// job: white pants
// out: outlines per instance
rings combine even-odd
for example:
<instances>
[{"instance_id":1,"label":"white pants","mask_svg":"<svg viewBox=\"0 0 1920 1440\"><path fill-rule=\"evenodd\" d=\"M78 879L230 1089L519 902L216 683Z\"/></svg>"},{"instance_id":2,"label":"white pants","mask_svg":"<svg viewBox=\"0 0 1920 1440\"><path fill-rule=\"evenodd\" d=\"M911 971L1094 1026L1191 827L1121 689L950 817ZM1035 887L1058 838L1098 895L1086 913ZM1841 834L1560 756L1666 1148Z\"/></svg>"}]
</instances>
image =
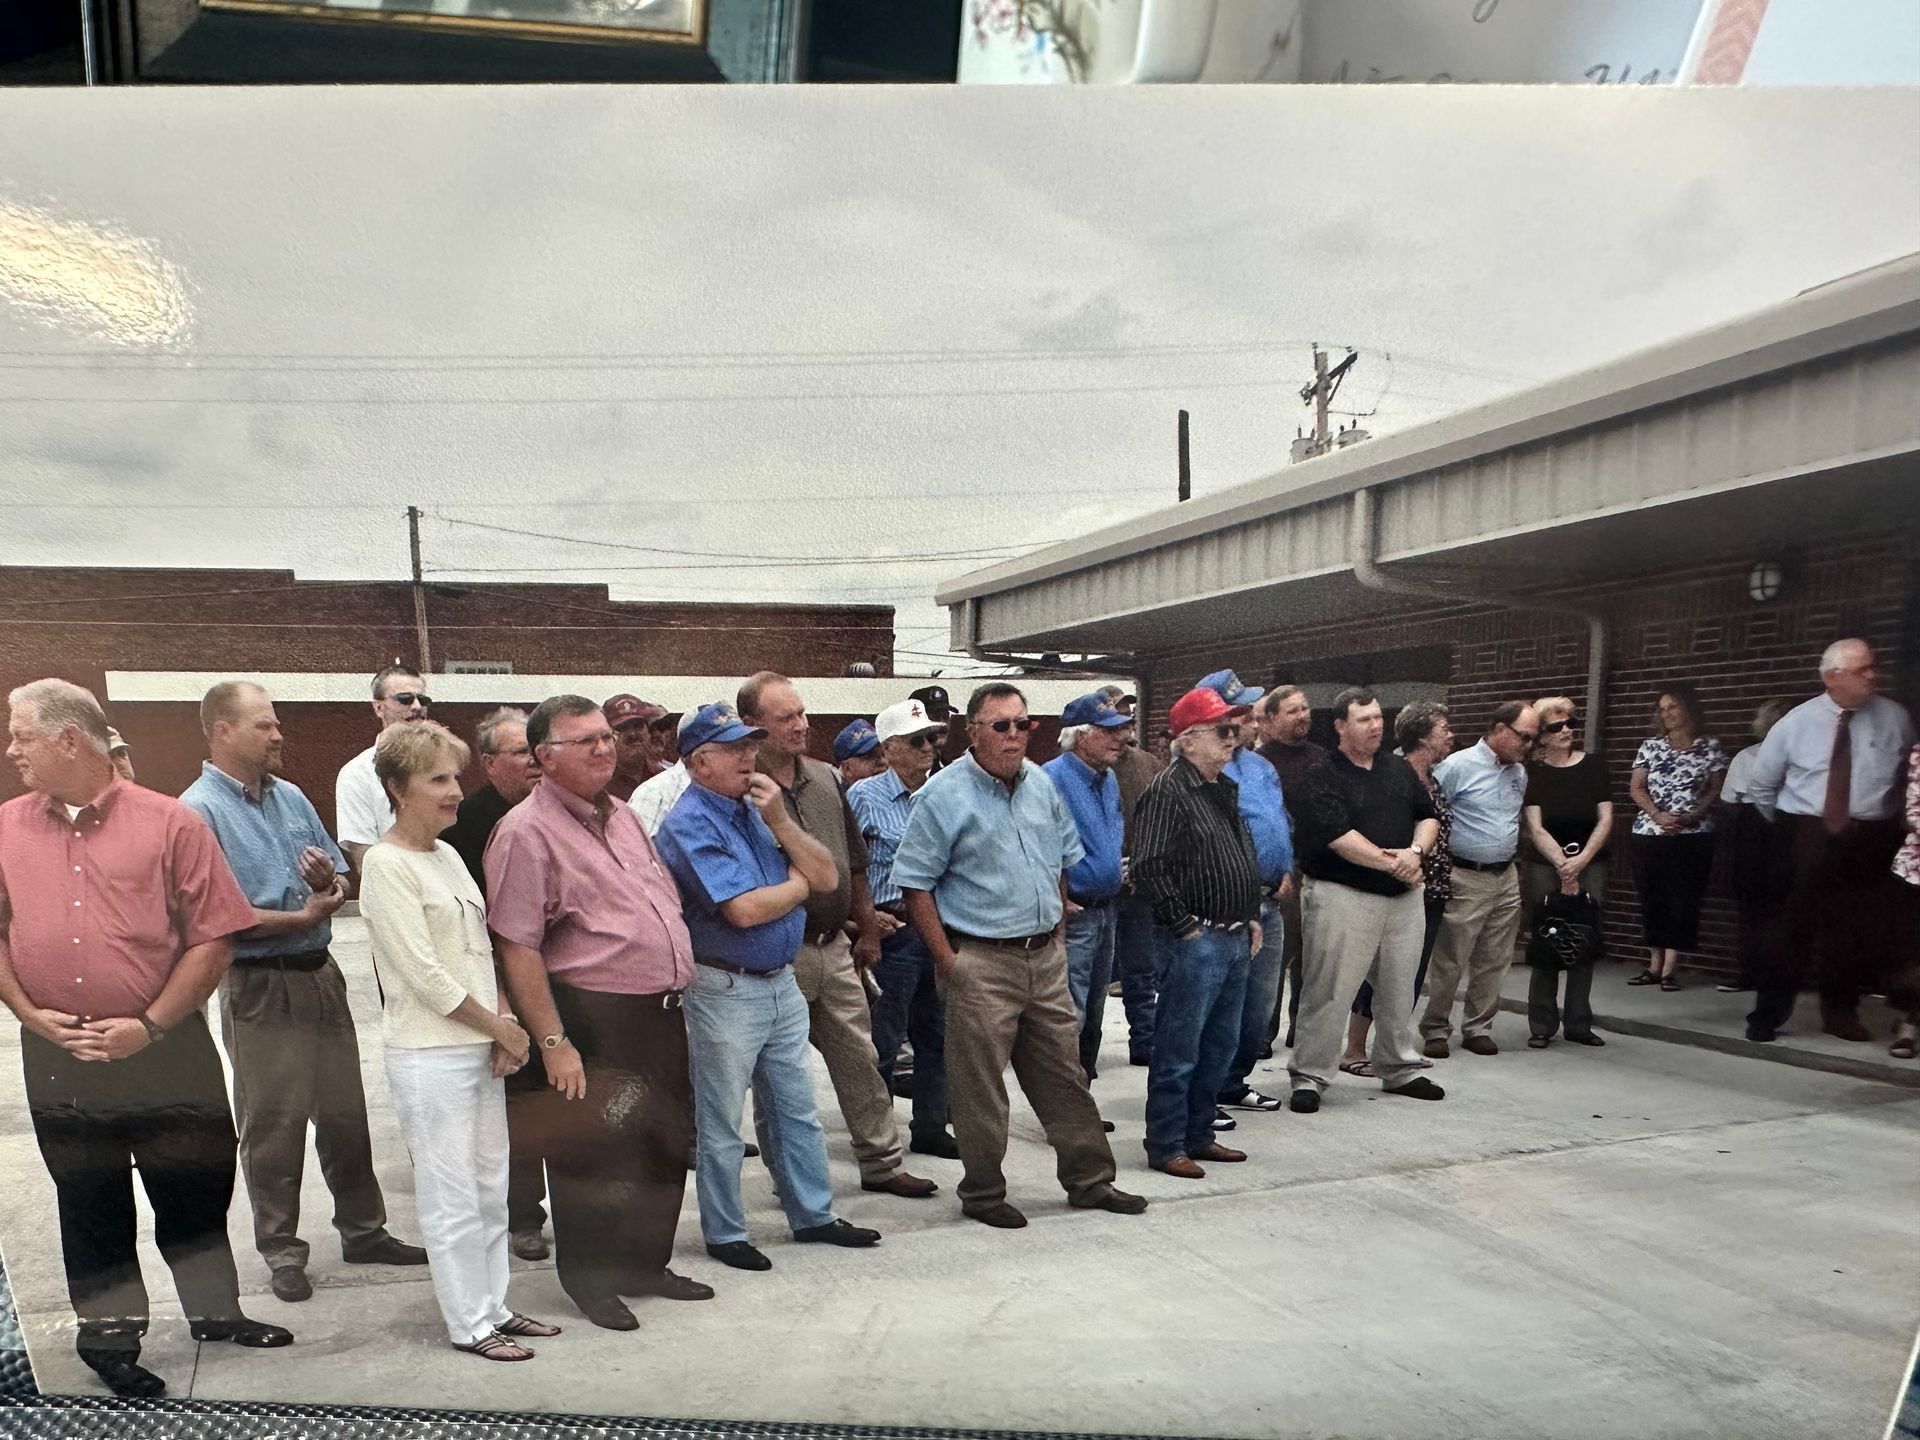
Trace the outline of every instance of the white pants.
<instances>
[{"instance_id":1,"label":"white pants","mask_svg":"<svg viewBox=\"0 0 1920 1440\"><path fill-rule=\"evenodd\" d=\"M392 1101L414 1168L417 1217L436 1295L453 1344L472 1344L512 1318L505 1304L509 1268L507 1194L509 1149L503 1081L492 1076L488 1043L428 1048L388 1048L384 1054Z\"/></svg>"},{"instance_id":2,"label":"white pants","mask_svg":"<svg viewBox=\"0 0 1920 1440\"><path fill-rule=\"evenodd\" d=\"M1292 1088L1324 1091L1337 1071L1353 1001L1363 981L1371 981L1374 991L1370 1060L1384 1090L1407 1084L1417 1072L1420 1058L1413 1036L1414 983L1425 933L1424 898L1419 888L1389 898L1306 876L1302 880L1303 958L1302 1004L1296 1022L1296 1043L1290 1061Z\"/></svg>"}]
</instances>

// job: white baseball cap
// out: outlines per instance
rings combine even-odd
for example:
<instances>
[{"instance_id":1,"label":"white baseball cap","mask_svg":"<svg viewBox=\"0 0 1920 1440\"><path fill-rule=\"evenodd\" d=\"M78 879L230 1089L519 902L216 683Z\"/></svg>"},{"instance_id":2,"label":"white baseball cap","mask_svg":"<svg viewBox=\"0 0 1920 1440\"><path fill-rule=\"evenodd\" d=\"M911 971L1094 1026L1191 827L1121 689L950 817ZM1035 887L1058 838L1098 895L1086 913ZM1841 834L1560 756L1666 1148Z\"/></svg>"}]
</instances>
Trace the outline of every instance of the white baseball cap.
<instances>
[{"instance_id":1,"label":"white baseball cap","mask_svg":"<svg viewBox=\"0 0 1920 1440\"><path fill-rule=\"evenodd\" d=\"M928 732L945 732L945 722L931 719L923 702L918 699L909 699L887 707L875 717L874 728L881 741Z\"/></svg>"}]
</instances>

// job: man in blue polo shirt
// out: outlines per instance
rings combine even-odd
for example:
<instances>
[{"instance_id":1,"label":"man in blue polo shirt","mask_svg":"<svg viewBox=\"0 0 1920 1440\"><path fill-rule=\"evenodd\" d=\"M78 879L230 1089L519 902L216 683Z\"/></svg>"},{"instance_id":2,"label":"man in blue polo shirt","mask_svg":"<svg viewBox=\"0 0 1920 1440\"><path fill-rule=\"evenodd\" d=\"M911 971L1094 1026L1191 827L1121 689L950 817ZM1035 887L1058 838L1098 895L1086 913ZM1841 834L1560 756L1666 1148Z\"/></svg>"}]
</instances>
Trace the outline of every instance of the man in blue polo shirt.
<instances>
[{"instance_id":1,"label":"man in blue polo shirt","mask_svg":"<svg viewBox=\"0 0 1920 1440\"><path fill-rule=\"evenodd\" d=\"M1075 699L1061 713L1063 732L1071 732L1072 745L1042 767L1068 806L1085 853L1066 872L1067 916L1065 937L1069 991L1081 1023L1079 1050L1082 1066L1090 1082L1096 1077L1105 1002L1115 959L1118 905L1123 885L1122 851L1123 825L1114 766L1126 747L1127 718L1106 693L1097 692Z\"/></svg>"},{"instance_id":2,"label":"man in blue polo shirt","mask_svg":"<svg viewBox=\"0 0 1920 1440\"><path fill-rule=\"evenodd\" d=\"M838 732L832 746L833 761L841 790L844 794L852 784L878 775L886 769L886 763L881 754L881 740L873 724L863 718L856 718Z\"/></svg>"},{"instance_id":3,"label":"man in blue polo shirt","mask_svg":"<svg viewBox=\"0 0 1920 1440\"><path fill-rule=\"evenodd\" d=\"M1238 809L1254 841L1262 896L1260 920L1262 943L1249 965L1240 1042L1217 1100L1223 1108L1254 1111L1278 1111L1284 1102L1250 1088L1249 1079L1263 1051L1269 1047L1269 1033L1278 1006L1285 967L1285 906L1292 896L1294 856L1291 824L1277 770L1257 752L1258 730L1248 725L1224 772L1237 785ZM1208 674L1195 687L1214 691L1231 707L1250 707L1263 696L1265 690L1243 684L1232 670Z\"/></svg>"},{"instance_id":4,"label":"man in blue polo shirt","mask_svg":"<svg viewBox=\"0 0 1920 1440\"><path fill-rule=\"evenodd\" d=\"M964 1215L998 1228L1023 1228L1027 1218L1004 1198L1009 1109L1003 1074L1009 1061L1058 1158L1056 1171L1073 1207L1127 1214L1143 1213L1147 1201L1114 1188L1115 1162L1078 1058L1078 1023L1068 991L1062 934L1065 872L1085 854L1071 815L1049 777L1025 756L1033 722L1020 689L1005 682L988 682L974 690L967 707L968 752L930 778L915 796L894 860L892 880L902 891L906 914L932 954L946 1020L944 1049L954 1130L965 1172L958 1191Z\"/></svg>"},{"instance_id":5,"label":"man in blue polo shirt","mask_svg":"<svg viewBox=\"0 0 1920 1440\"><path fill-rule=\"evenodd\" d=\"M717 701L702 707L680 729L677 745L691 782L654 837L658 853L679 886L697 966L684 1000L696 1110L696 1186L707 1253L736 1269L766 1270L772 1262L748 1241L739 1185L744 1145L739 1124L748 1087L767 1123L766 1154L795 1241L869 1247L882 1237L835 1217L824 1140L813 1095L809 1062L810 1012L791 971L804 935L804 904L809 894L835 891L838 875L830 853L802 829L784 803L778 783L755 770L762 730L745 725L731 706Z\"/></svg>"},{"instance_id":6,"label":"man in blue polo shirt","mask_svg":"<svg viewBox=\"0 0 1920 1440\"><path fill-rule=\"evenodd\" d=\"M309 1299L308 1246L297 1234L308 1125L312 1126L346 1261L424 1266L427 1252L387 1233L383 1196L374 1173L357 1043L343 976L329 954L332 916L345 900L345 860L299 787L280 777L282 738L272 701L263 688L246 682L221 682L202 698L201 719L211 757L180 800L207 821L255 912L256 926L235 938L233 963L219 988L222 1041L232 1066L240 1160L253 1212L256 1247L270 1269L273 1294L289 1303Z\"/></svg>"}]
</instances>

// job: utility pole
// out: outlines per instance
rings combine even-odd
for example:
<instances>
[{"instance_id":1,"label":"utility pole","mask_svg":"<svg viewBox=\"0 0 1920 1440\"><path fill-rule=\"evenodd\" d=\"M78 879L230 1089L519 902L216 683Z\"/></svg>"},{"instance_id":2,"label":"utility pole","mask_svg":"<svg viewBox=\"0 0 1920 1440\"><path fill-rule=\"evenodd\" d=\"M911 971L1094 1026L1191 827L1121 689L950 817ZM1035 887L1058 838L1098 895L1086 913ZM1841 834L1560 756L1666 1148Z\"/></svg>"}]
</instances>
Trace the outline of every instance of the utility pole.
<instances>
[{"instance_id":1,"label":"utility pole","mask_svg":"<svg viewBox=\"0 0 1920 1440\"><path fill-rule=\"evenodd\" d=\"M1185 502L1191 498L1191 474L1189 444L1189 412L1182 408L1178 413L1177 443L1178 447L1178 484L1177 497L1179 502Z\"/></svg>"},{"instance_id":2,"label":"utility pole","mask_svg":"<svg viewBox=\"0 0 1920 1440\"><path fill-rule=\"evenodd\" d=\"M433 674L422 572L419 526L420 511L417 506L408 506L407 512L411 561L412 594L419 665L423 678Z\"/></svg>"},{"instance_id":3,"label":"utility pole","mask_svg":"<svg viewBox=\"0 0 1920 1440\"><path fill-rule=\"evenodd\" d=\"M1336 365L1329 369L1325 352L1316 342L1313 347L1315 380L1300 391L1301 402L1315 406L1315 432L1304 444L1296 441L1293 459L1311 458L1328 452L1334 444L1329 425L1330 403L1343 378L1360 356L1352 350Z\"/></svg>"}]
</instances>

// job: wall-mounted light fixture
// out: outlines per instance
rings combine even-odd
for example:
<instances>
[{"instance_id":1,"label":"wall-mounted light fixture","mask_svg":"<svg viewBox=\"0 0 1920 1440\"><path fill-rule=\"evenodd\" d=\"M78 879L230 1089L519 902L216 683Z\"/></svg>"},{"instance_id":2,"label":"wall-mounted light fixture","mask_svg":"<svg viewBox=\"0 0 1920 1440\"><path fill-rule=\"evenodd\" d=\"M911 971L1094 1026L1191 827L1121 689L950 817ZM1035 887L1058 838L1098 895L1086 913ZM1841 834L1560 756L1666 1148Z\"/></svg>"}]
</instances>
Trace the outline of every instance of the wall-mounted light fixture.
<instances>
[{"instance_id":1,"label":"wall-mounted light fixture","mask_svg":"<svg viewBox=\"0 0 1920 1440\"><path fill-rule=\"evenodd\" d=\"M1748 590L1750 599L1759 603L1769 602L1778 598L1781 593L1785 578L1785 567L1777 560L1763 560L1753 565L1748 577Z\"/></svg>"}]
</instances>

